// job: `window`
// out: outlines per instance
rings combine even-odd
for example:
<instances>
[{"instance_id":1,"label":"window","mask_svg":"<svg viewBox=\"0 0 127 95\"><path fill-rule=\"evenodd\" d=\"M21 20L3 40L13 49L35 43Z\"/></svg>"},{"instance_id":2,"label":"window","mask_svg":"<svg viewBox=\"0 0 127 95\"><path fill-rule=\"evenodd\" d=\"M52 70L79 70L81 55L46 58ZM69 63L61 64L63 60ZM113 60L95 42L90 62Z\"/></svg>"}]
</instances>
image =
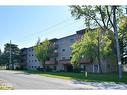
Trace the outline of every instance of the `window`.
<instances>
[{"instance_id":1,"label":"window","mask_svg":"<svg viewBox=\"0 0 127 95\"><path fill-rule=\"evenodd\" d=\"M37 60L34 61L37 62Z\"/></svg>"},{"instance_id":2,"label":"window","mask_svg":"<svg viewBox=\"0 0 127 95\"><path fill-rule=\"evenodd\" d=\"M33 69L33 66L32 67Z\"/></svg>"},{"instance_id":3,"label":"window","mask_svg":"<svg viewBox=\"0 0 127 95\"><path fill-rule=\"evenodd\" d=\"M56 66L54 66L54 70L56 70Z\"/></svg>"},{"instance_id":4,"label":"window","mask_svg":"<svg viewBox=\"0 0 127 95\"><path fill-rule=\"evenodd\" d=\"M110 68L110 64L107 64L107 68Z\"/></svg>"},{"instance_id":5,"label":"window","mask_svg":"<svg viewBox=\"0 0 127 95\"><path fill-rule=\"evenodd\" d=\"M35 67L36 69L36 66Z\"/></svg>"},{"instance_id":6,"label":"window","mask_svg":"<svg viewBox=\"0 0 127 95\"><path fill-rule=\"evenodd\" d=\"M32 55L33 57L33 54Z\"/></svg>"},{"instance_id":7,"label":"window","mask_svg":"<svg viewBox=\"0 0 127 95\"><path fill-rule=\"evenodd\" d=\"M62 60L65 60L65 57L62 57Z\"/></svg>"},{"instance_id":8,"label":"window","mask_svg":"<svg viewBox=\"0 0 127 95\"><path fill-rule=\"evenodd\" d=\"M37 67L40 68L40 66Z\"/></svg>"},{"instance_id":9,"label":"window","mask_svg":"<svg viewBox=\"0 0 127 95\"><path fill-rule=\"evenodd\" d=\"M70 42L73 42L74 40L75 39L70 39Z\"/></svg>"},{"instance_id":10,"label":"window","mask_svg":"<svg viewBox=\"0 0 127 95\"><path fill-rule=\"evenodd\" d=\"M30 59L29 62L31 62Z\"/></svg>"},{"instance_id":11,"label":"window","mask_svg":"<svg viewBox=\"0 0 127 95\"><path fill-rule=\"evenodd\" d=\"M29 57L31 56L30 54Z\"/></svg>"},{"instance_id":12,"label":"window","mask_svg":"<svg viewBox=\"0 0 127 95\"><path fill-rule=\"evenodd\" d=\"M65 49L62 49L62 51L65 51Z\"/></svg>"},{"instance_id":13,"label":"window","mask_svg":"<svg viewBox=\"0 0 127 95\"><path fill-rule=\"evenodd\" d=\"M32 61L33 63L33 60Z\"/></svg>"}]
</instances>

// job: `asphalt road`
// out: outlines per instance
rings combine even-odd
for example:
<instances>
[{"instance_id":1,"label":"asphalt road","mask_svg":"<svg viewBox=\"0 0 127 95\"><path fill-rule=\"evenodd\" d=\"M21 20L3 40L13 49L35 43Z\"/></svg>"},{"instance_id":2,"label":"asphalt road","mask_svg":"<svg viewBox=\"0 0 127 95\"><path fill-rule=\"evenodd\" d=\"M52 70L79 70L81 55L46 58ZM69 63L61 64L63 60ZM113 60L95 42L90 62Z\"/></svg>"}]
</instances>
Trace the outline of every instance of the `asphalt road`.
<instances>
[{"instance_id":1,"label":"asphalt road","mask_svg":"<svg viewBox=\"0 0 127 95\"><path fill-rule=\"evenodd\" d=\"M33 90L56 90L54 89L59 90L116 90L114 89L119 90L127 90L127 84L123 83L119 83L119 84L112 82L83 82L75 80L68 80L53 78L51 78L43 76L31 74L22 72L23 71L14 71L0 70L0 80L2 80L9 85L14 87L15 89L28 90L28 89Z\"/></svg>"},{"instance_id":2,"label":"asphalt road","mask_svg":"<svg viewBox=\"0 0 127 95\"><path fill-rule=\"evenodd\" d=\"M36 75L32 74L25 73L20 71L12 71L0 70L0 80L4 80L5 81L10 85L14 86L15 89L21 89L23 90L28 89L32 89L30 90L35 89L41 90L46 89L52 89L50 90L54 89L59 90L59 89L68 90L73 90L77 89L77 90L81 89L85 89L82 84L78 84L74 82L75 81L61 79L51 78L43 76Z\"/></svg>"}]
</instances>

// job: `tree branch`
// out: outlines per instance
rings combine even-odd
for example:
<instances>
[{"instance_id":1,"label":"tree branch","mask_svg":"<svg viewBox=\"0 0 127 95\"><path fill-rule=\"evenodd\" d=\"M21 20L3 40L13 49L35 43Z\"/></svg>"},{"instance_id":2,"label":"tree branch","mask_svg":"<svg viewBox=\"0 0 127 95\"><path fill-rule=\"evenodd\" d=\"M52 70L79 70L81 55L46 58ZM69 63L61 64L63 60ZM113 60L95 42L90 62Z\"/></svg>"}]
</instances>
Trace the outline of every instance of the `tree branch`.
<instances>
[{"instance_id":1,"label":"tree branch","mask_svg":"<svg viewBox=\"0 0 127 95\"><path fill-rule=\"evenodd\" d=\"M106 6L108 18L107 24L107 26L110 21L111 24L113 28L114 26L114 25L111 19L111 15L112 13L110 15L109 11L108 6ZM112 8L111 11L112 12Z\"/></svg>"},{"instance_id":2,"label":"tree branch","mask_svg":"<svg viewBox=\"0 0 127 95\"><path fill-rule=\"evenodd\" d=\"M108 29L107 28L107 27L104 20L103 13L101 7L102 6L97 6L98 9L100 13L102 22L104 26L104 28Z\"/></svg>"}]
</instances>

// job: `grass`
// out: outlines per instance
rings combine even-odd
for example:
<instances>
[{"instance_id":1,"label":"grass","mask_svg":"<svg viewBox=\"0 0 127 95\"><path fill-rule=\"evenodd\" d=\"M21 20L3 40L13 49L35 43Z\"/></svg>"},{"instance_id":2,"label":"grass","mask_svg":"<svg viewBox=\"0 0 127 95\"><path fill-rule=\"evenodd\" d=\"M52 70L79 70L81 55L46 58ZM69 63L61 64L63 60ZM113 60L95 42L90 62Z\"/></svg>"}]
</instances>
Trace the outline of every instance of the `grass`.
<instances>
[{"instance_id":1,"label":"grass","mask_svg":"<svg viewBox=\"0 0 127 95\"><path fill-rule=\"evenodd\" d=\"M13 90L15 88L11 87L5 86L0 86L0 90Z\"/></svg>"},{"instance_id":2,"label":"grass","mask_svg":"<svg viewBox=\"0 0 127 95\"><path fill-rule=\"evenodd\" d=\"M88 73L88 75L89 76L85 77L85 73L77 73L63 72L47 72L33 71L23 71L30 74L37 74L43 76L55 78L65 79L70 80L78 80L88 82L108 82L123 83L127 83L127 73L123 73L123 77L120 81L118 78L118 74L116 73L110 73L102 74Z\"/></svg>"},{"instance_id":3,"label":"grass","mask_svg":"<svg viewBox=\"0 0 127 95\"><path fill-rule=\"evenodd\" d=\"M15 88L11 86L10 86L4 82L5 81L0 80L0 90L13 90Z\"/></svg>"}]
</instances>

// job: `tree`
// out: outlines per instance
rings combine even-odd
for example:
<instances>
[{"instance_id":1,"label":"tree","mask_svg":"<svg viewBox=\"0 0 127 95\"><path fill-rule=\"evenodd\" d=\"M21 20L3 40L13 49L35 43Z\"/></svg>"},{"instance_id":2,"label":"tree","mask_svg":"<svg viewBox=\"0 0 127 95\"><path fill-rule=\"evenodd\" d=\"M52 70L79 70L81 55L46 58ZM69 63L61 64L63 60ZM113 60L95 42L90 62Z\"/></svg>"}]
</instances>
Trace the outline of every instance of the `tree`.
<instances>
[{"instance_id":1,"label":"tree","mask_svg":"<svg viewBox=\"0 0 127 95\"><path fill-rule=\"evenodd\" d=\"M2 54L1 49L0 51L0 57Z\"/></svg>"},{"instance_id":2,"label":"tree","mask_svg":"<svg viewBox=\"0 0 127 95\"><path fill-rule=\"evenodd\" d=\"M20 48L19 50L18 45L14 44L7 43L4 45L4 47L5 45L3 55L5 61L6 59L6 63L9 67L9 65L12 65L12 69L14 69L14 63L18 62L16 63L20 62ZM10 51L11 53L11 64L9 64L10 56ZM11 52L10 49L10 44L11 46Z\"/></svg>"},{"instance_id":3,"label":"tree","mask_svg":"<svg viewBox=\"0 0 127 95\"><path fill-rule=\"evenodd\" d=\"M3 53L2 53L0 57L0 65L7 65L8 62L7 59L6 55Z\"/></svg>"},{"instance_id":4,"label":"tree","mask_svg":"<svg viewBox=\"0 0 127 95\"><path fill-rule=\"evenodd\" d=\"M78 41L72 45L72 56L71 63L74 64L78 64L78 63L82 58L83 57L84 57L89 60L91 61L89 62L93 63L93 60L96 60L97 58L98 61L100 73L102 73L101 65L101 61L99 61L103 58L110 57L108 56L112 54L112 50L111 46L112 42L110 39L108 34L107 33L109 32L104 32L99 29L95 29L97 30L92 30L86 31L83 37L80 41ZM100 34L102 35L99 35Z\"/></svg>"},{"instance_id":5,"label":"tree","mask_svg":"<svg viewBox=\"0 0 127 95\"><path fill-rule=\"evenodd\" d=\"M123 78L122 77L121 61L120 52L118 37L117 26L116 19L117 21L116 14L118 18L122 15L123 15L123 11L122 7L118 6L120 7L114 6L103 6L99 5L101 6L70 6L71 10L72 17L73 16L77 18L75 19L85 18L86 26L87 27L89 28L91 26L96 27L100 26L98 27L103 28L101 29L105 31L108 30L113 30L113 31L115 34L116 47L117 55L118 71L119 79Z\"/></svg>"},{"instance_id":6,"label":"tree","mask_svg":"<svg viewBox=\"0 0 127 95\"><path fill-rule=\"evenodd\" d=\"M45 71L45 62L50 59L52 50L52 43L47 39L45 39L42 43L38 43L34 48L34 50L36 54L37 59L40 61L43 66L43 67Z\"/></svg>"},{"instance_id":7,"label":"tree","mask_svg":"<svg viewBox=\"0 0 127 95\"><path fill-rule=\"evenodd\" d=\"M122 64L127 64L127 17L126 16L122 16L119 21L119 25L120 29L119 30L119 40L120 44L121 56Z\"/></svg>"}]
</instances>

